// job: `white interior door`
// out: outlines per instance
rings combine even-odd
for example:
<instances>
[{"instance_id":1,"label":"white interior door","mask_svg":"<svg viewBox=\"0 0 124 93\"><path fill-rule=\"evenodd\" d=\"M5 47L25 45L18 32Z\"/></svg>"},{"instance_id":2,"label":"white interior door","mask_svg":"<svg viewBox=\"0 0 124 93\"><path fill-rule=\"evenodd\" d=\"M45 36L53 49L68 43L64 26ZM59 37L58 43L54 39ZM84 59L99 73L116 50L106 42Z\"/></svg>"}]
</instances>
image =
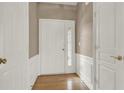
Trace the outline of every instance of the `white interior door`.
<instances>
[{"instance_id":1,"label":"white interior door","mask_svg":"<svg viewBox=\"0 0 124 93\"><path fill-rule=\"evenodd\" d=\"M23 68L25 67L25 64L23 64L27 61L25 61L26 57L27 57L25 53L27 52L24 48L25 44L24 39L26 42L25 34L26 36L26 30L25 30L27 26L26 15L26 7L27 3L0 3L0 58L2 59L6 58L7 61L4 65L0 60L0 89L11 89L9 90L15 89L26 89L26 87L24 88L24 85L23 85L26 80L24 81L25 78L23 76L24 70L27 71ZM24 19L24 20L22 19L23 17Z\"/></svg>"},{"instance_id":2,"label":"white interior door","mask_svg":"<svg viewBox=\"0 0 124 93\"><path fill-rule=\"evenodd\" d=\"M41 19L39 23L40 38L39 42L40 40L40 47L41 51L40 49L41 59L41 74L57 74L64 73L64 26L63 22L62 22L59 20L45 19Z\"/></svg>"},{"instance_id":3,"label":"white interior door","mask_svg":"<svg viewBox=\"0 0 124 93\"><path fill-rule=\"evenodd\" d=\"M97 27L97 42L96 59L96 88L99 89L124 89L124 72L123 74L124 68L124 58L123 60L124 52L124 41L123 43L124 37L124 17L124 4L122 3L97 3L96 11Z\"/></svg>"}]
</instances>

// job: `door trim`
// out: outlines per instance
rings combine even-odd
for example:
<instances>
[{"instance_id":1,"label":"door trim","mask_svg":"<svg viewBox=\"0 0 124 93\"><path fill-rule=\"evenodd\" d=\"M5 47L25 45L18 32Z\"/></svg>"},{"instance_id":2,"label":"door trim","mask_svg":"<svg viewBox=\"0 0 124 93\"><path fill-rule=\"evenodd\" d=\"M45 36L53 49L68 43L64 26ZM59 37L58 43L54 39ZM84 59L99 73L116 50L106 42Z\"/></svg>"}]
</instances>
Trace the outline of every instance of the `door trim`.
<instances>
[{"instance_id":1,"label":"door trim","mask_svg":"<svg viewBox=\"0 0 124 93\"><path fill-rule=\"evenodd\" d=\"M93 3L93 47L92 45L93 53L93 89L97 90L96 89L96 82L97 84L96 77L96 52L97 44L98 40L96 36L97 36L98 32L97 34L97 25L99 24L96 24L98 20L96 17L97 15L97 11L96 13L97 7L97 3Z\"/></svg>"}]
</instances>

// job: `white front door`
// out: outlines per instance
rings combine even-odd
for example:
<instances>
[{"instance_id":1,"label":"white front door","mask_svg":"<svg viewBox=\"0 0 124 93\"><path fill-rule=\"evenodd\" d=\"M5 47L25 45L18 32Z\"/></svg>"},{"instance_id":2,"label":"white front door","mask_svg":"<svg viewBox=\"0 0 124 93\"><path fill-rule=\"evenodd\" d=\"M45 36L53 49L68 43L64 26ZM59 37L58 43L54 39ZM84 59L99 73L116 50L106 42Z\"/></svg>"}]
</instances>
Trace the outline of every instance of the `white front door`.
<instances>
[{"instance_id":1,"label":"white front door","mask_svg":"<svg viewBox=\"0 0 124 93\"><path fill-rule=\"evenodd\" d=\"M75 29L75 25L74 21L69 20L65 20L47 19L40 19L39 24L39 47L41 62L41 74L57 74L70 73L74 73L75 71L75 49L74 45L75 47L74 41L75 43L74 37Z\"/></svg>"},{"instance_id":2,"label":"white front door","mask_svg":"<svg viewBox=\"0 0 124 93\"><path fill-rule=\"evenodd\" d=\"M41 74L57 74L64 73L64 24L59 20L49 20L41 19L39 24L40 30L39 28L40 38L40 48L41 50L40 49L41 57Z\"/></svg>"},{"instance_id":3,"label":"white front door","mask_svg":"<svg viewBox=\"0 0 124 93\"><path fill-rule=\"evenodd\" d=\"M96 56L96 88L99 89L124 89L124 52L124 41L123 43L124 37L124 3L97 3L96 10L96 14L97 32L97 40L96 45L97 43Z\"/></svg>"},{"instance_id":4,"label":"white front door","mask_svg":"<svg viewBox=\"0 0 124 93\"><path fill-rule=\"evenodd\" d=\"M26 80L23 75L25 69L25 74L26 72L25 68L24 70L25 65L25 61L26 55L22 52L26 52L23 47L25 46L25 44L24 39L26 42L25 34L26 36L26 30L25 30L27 26L26 15L27 3L0 3L0 89L4 89L4 90L8 89L12 90L13 89L26 89L27 87L24 88L24 81L26 86ZM6 62L1 61L4 59L6 59Z\"/></svg>"}]
</instances>

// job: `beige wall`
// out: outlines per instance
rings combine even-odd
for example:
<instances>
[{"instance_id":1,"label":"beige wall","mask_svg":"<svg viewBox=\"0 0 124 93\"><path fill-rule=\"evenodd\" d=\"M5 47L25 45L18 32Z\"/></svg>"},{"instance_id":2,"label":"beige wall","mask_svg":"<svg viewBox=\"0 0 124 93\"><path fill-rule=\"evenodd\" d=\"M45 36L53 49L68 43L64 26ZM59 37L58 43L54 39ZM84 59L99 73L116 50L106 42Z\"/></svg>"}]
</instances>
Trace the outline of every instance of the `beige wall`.
<instances>
[{"instance_id":1,"label":"beige wall","mask_svg":"<svg viewBox=\"0 0 124 93\"><path fill-rule=\"evenodd\" d=\"M92 35L93 27L92 29L93 23L93 7L92 3L90 3L87 5L86 5L83 3L79 3L77 7L78 7L77 10L77 16L76 31L76 53L77 53L87 56L92 57ZM80 46L79 44L80 41Z\"/></svg>"},{"instance_id":2,"label":"beige wall","mask_svg":"<svg viewBox=\"0 0 124 93\"><path fill-rule=\"evenodd\" d=\"M58 19L71 20L75 20L75 18L77 22L76 25L76 53L77 53L88 56L92 57L92 33L93 15L93 9L92 3L88 4L87 6L83 3L79 3L77 7L76 6L66 5L61 5L45 3L29 3L29 31L30 29L29 36L29 56L30 58L35 55L39 53L39 47L38 33L39 35L38 26L38 19L42 18L49 19ZM80 41L80 45L79 47L79 43ZM76 10L77 8L77 12Z\"/></svg>"},{"instance_id":3,"label":"beige wall","mask_svg":"<svg viewBox=\"0 0 124 93\"><path fill-rule=\"evenodd\" d=\"M39 47L38 49L39 44L38 41L39 43L38 37L39 39L38 34L38 26L37 13L37 3L29 3L29 58L33 57L34 56L40 52L38 52L39 50L38 51Z\"/></svg>"},{"instance_id":4,"label":"beige wall","mask_svg":"<svg viewBox=\"0 0 124 93\"><path fill-rule=\"evenodd\" d=\"M68 5L53 4L47 3L38 3L38 15L40 20L40 18L43 19L41 18L48 19L60 19L71 20L75 20L76 18L76 6Z\"/></svg>"},{"instance_id":5,"label":"beige wall","mask_svg":"<svg viewBox=\"0 0 124 93\"><path fill-rule=\"evenodd\" d=\"M37 3L33 2L35 3L29 3L29 58L33 57L34 56L39 53L39 33L38 29L39 31L38 27L39 29L38 24L39 26L38 21L38 20L43 18L46 19L56 19L71 20L75 20L76 18L76 8L77 8L76 6L66 5L53 4L47 3Z\"/></svg>"}]
</instances>

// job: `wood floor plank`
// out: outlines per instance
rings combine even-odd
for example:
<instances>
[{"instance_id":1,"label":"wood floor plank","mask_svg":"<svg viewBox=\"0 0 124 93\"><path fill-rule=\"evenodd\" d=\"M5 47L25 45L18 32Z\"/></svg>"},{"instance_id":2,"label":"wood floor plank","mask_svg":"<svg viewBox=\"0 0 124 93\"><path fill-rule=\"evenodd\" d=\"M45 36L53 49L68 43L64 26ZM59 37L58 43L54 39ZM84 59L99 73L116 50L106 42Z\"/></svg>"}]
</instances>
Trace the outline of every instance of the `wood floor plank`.
<instances>
[{"instance_id":1,"label":"wood floor plank","mask_svg":"<svg viewBox=\"0 0 124 93\"><path fill-rule=\"evenodd\" d=\"M39 76L36 81L32 89L35 90L88 90L88 87L83 83L81 83L80 79L75 73L73 74L68 74L54 75L49 75Z\"/></svg>"}]
</instances>

